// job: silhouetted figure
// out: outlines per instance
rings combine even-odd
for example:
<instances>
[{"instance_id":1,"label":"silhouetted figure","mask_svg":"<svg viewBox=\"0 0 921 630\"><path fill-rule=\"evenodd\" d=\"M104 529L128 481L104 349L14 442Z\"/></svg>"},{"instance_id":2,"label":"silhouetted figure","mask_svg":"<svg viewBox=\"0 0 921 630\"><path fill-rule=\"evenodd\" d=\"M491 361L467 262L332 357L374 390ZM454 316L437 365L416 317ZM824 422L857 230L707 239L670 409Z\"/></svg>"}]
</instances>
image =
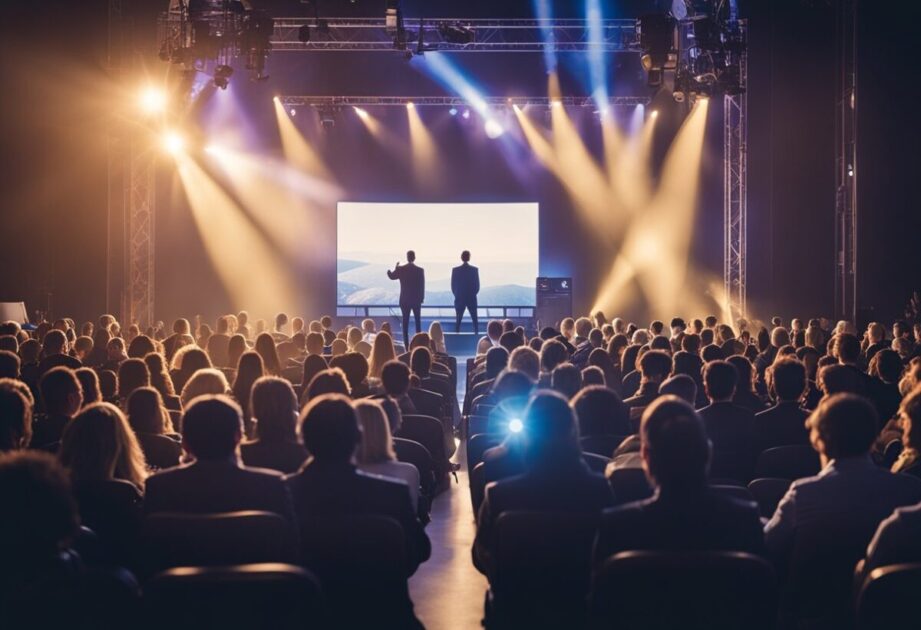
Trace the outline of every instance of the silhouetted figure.
<instances>
[{"instance_id":1,"label":"silhouetted figure","mask_svg":"<svg viewBox=\"0 0 921 630\"><path fill-rule=\"evenodd\" d=\"M387 271L388 277L392 280L400 280L400 294L399 303L402 313L404 343L408 346L409 340L409 322L410 312L414 315L417 333L422 332L421 325L421 306L424 300L425 286L424 269L415 265L415 251L409 250L406 255L408 263L402 267L398 261L393 271Z\"/></svg>"},{"instance_id":2,"label":"silhouetted figure","mask_svg":"<svg viewBox=\"0 0 921 630\"><path fill-rule=\"evenodd\" d=\"M465 310L470 312L475 334L478 334L477 301L477 296L480 286L478 269L469 264L470 252L465 250L460 256L463 264L452 269L451 287L454 298L456 317L456 332L460 332L461 323Z\"/></svg>"}]
</instances>

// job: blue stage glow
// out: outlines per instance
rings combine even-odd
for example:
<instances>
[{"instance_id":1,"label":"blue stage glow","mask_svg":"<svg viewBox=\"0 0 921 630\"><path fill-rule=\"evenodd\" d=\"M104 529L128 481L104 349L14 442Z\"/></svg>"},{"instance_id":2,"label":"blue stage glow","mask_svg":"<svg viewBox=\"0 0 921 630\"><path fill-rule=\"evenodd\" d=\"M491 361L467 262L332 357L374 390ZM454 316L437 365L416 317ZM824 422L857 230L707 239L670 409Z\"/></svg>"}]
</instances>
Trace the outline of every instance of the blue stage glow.
<instances>
[{"instance_id":1,"label":"blue stage glow","mask_svg":"<svg viewBox=\"0 0 921 630\"><path fill-rule=\"evenodd\" d=\"M463 118L465 119L469 119L470 117L470 111L469 109L465 109L462 115Z\"/></svg>"},{"instance_id":2,"label":"blue stage glow","mask_svg":"<svg viewBox=\"0 0 921 630\"><path fill-rule=\"evenodd\" d=\"M508 426L511 433L520 433L524 428L522 420L518 419L519 418L515 418L510 421Z\"/></svg>"},{"instance_id":3,"label":"blue stage glow","mask_svg":"<svg viewBox=\"0 0 921 630\"><path fill-rule=\"evenodd\" d=\"M442 85L455 93L469 103L470 107L484 119L488 135L495 138L502 134L503 129L488 105L481 92L447 56L438 52L427 53L421 61L412 60L413 66L429 75ZM469 118L469 110L465 110L463 118Z\"/></svg>"},{"instance_id":4,"label":"blue stage glow","mask_svg":"<svg viewBox=\"0 0 921 630\"><path fill-rule=\"evenodd\" d=\"M591 86L591 92L600 110L606 108L608 99L608 93L606 81L606 68L605 57L602 47L604 39L602 14L600 0L586 0L586 16L588 24L588 33L589 39L588 56Z\"/></svg>"},{"instance_id":5,"label":"blue stage glow","mask_svg":"<svg viewBox=\"0 0 921 630\"><path fill-rule=\"evenodd\" d=\"M555 42L553 37L552 30L549 25L553 17L551 6L551 0L533 0L535 16L541 21L541 30L544 47L543 51L545 64L548 74L555 71L557 67L557 59L555 49Z\"/></svg>"}]
</instances>

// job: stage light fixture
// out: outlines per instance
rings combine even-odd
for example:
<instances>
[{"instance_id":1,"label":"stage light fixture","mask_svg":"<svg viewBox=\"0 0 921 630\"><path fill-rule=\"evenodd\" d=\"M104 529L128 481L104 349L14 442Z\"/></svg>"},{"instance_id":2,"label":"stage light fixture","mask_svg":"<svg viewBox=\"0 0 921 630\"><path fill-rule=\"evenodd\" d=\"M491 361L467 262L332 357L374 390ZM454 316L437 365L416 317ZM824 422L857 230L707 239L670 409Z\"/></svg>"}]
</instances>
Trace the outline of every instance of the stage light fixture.
<instances>
[{"instance_id":1,"label":"stage light fixture","mask_svg":"<svg viewBox=\"0 0 921 630\"><path fill-rule=\"evenodd\" d=\"M410 109L414 108L415 106L413 102L407 102L406 105L407 108Z\"/></svg>"},{"instance_id":2,"label":"stage light fixture","mask_svg":"<svg viewBox=\"0 0 921 630\"><path fill-rule=\"evenodd\" d=\"M367 120L369 115L367 111L359 107L355 106L353 108L356 114L359 118L363 120Z\"/></svg>"},{"instance_id":3,"label":"stage light fixture","mask_svg":"<svg viewBox=\"0 0 921 630\"><path fill-rule=\"evenodd\" d=\"M484 129L487 136L491 139L495 139L504 134L504 130L501 124L493 118L488 118L484 125Z\"/></svg>"},{"instance_id":4,"label":"stage light fixture","mask_svg":"<svg viewBox=\"0 0 921 630\"><path fill-rule=\"evenodd\" d=\"M171 155L176 155L183 151L185 145L185 141L181 134L175 131L170 131L165 133L162 139L162 145L164 150Z\"/></svg>"},{"instance_id":5,"label":"stage light fixture","mask_svg":"<svg viewBox=\"0 0 921 630\"><path fill-rule=\"evenodd\" d=\"M215 87L225 90L228 86L230 77L232 76L234 71L232 67L226 64L221 64L216 67L214 72L213 81Z\"/></svg>"},{"instance_id":6,"label":"stage light fixture","mask_svg":"<svg viewBox=\"0 0 921 630\"><path fill-rule=\"evenodd\" d=\"M449 114L452 116L456 116L458 114L458 110L455 107L451 107L449 110Z\"/></svg>"},{"instance_id":7,"label":"stage light fixture","mask_svg":"<svg viewBox=\"0 0 921 630\"><path fill-rule=\"evenodd\" d=\"M651 117L653 118L657 118L658 116L658 110L653 110L650 114Z\"/></svg>"},{"instance_id":8,"label":"stage light fixture","mask_svg":"<svg viewBox=\"0 0 921 630\"><path fill-rule=\"evenodd\" d=\"M291 108L289 111L290 116L294 117L295 116L296 116L297 111L295 108Z\"/></svg>"},{"instance_id":9,"label":"stage light fixture","mask_svg":"<svg viewBox=\"0 0 921 630\"><path fill-rule=\"evenodd\" d=\"M462 117L465 119L469 119L470 117L470 110L466 108L462 114Z\"/></svg>"},{"instance_id":10,"label":"stage light fixture","mask_svg":"<svg viewBox=\"0 0 921 630\"><path fill-rule=\"evenodd\" d=\"M475 31L471 28L458 23L453 23L441 22L438 26L438 31L446 43L465 45L475 42Z\"/></svg>"},{"instance_id":11,"label":"stage light fixture","mask_svg":"<svg viewBox=\"0 0 921 630\"><path fill-rule=\"evenodd\" d=\"M668 70L673 70L677 67L678 59L678 34L677 21L672 17L666 14L648 14L641 17L636 24L642 51L641 62L644 69L647 73L647 85L651 87L658 87L662 84L664 72Z\"/></svg>"},{"instance_id":12,"label":"stage light fixture","mask_svg":"<svg viewBox=\"0 0 921 630\"><path fill-rule=\"evenodd\" d=\"M309 43L311 34L309 25L305 24L298 29L298 40L303 43Z\"/></svg>"},{"instance_id":13,"label":"stage light fixture","mask_svg":"<svg viewBox=\"0 0 921 630\"><path fill-rule=\"evenodd\" d=\"M141 92L139 98L139 103L143 112L147 114L155 114L160 113L165 110L167 102L167 95L162 89L152 86L147 86Z\"/></svg>"}]
</instances>

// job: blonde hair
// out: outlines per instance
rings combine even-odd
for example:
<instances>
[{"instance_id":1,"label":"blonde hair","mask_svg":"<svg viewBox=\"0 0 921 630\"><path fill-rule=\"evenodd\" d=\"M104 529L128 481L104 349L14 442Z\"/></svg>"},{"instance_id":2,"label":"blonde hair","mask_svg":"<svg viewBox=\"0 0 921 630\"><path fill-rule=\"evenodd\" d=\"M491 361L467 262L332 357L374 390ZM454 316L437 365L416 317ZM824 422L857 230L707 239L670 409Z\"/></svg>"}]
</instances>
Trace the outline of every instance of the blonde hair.
<instances>
[{"instance_id":1,"label":"blonde hair","mask_svg":"<svg viewBox=\"0 0 921 630\"><path fill-rule=\"evenodd\" d=\"M182 407L186 408L194 398L204 395L228 394L230 388L227 380L225 376L220 370L213 368L204 368L196 371L183 387L180 397Z\"/></svg>"},{"instance_id":2,"label":"blonde hair","mask_svg":"<svg viewBox=\"0 0 921 630\"><path fill-rule=\"evenodd\" d=\"M76 482L118 479L130 482L142 489L147 474L145 458L134 433L119 408L109 403L96 403L87 407L67 424L62 437L59 457L62 463L69 471L72 480Z\"/></svg>"},{"instance_id":3,"label":"blonde hair","mask_svg":"<svg viewBox=\"0 0 921 630\"><path fill-rule=\"evenodd\" d=\"M430 325L428 333L431 339L436 342L444 342L444 334L442 326L439 321L433 321Z\"/></svg>"},{"instance_id":4,"label":"blonde hair","mask_svg":"<svg viewBox=\"0 0 921 630\"><path fill-rule=\"evenodd\" d=\"M357 414L362 430L362 437L357 456L359 463L368 464L373 464L397 460L393 449L391 433L386 413L379 402L368 400L359 400L353 404Z\"/></svg>"},{"instance_id":5,"label":"blonde hair","mask_svg":"<svg viewBox=\"0 0 921 630\"><path fill-rule=\"evenodd\" d=\"M382 368L387 362L396 358L396 355L391 335L385 331L381 331L376 336L373 343L369 364L369 376L376 378L380 378Z\"/></svg>"}]
</instances>

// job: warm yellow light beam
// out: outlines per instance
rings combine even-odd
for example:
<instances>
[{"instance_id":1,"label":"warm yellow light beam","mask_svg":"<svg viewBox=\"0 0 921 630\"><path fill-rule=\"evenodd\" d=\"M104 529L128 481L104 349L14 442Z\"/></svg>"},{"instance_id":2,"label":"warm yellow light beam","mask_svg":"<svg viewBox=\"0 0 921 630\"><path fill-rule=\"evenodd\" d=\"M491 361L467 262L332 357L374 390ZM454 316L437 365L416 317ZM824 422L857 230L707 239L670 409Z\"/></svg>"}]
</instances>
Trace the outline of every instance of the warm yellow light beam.
<instances>
[{"instance_id":1,"label":"warm yellow light beam","mask_svg":"<svg viewBox=\"0 0 921 630\"><path fill-rule=\"evenodd\" d=\"M421 118L413 103L408 103L406 108L409 125L410 144L412 153L411 157L412 161L415 180L424 190L437 190L440 180L440 172L437 157L437 146L432 135Z\"/></svg>"},{"instance_id":2,"label":"warm yellow light beam","mask_svg":"<svg viewBox=\"0 0 921 630\"><path fill-rule=\"evenodd\" d=\"M164 112L166 108L168 99L166 91L161 88L154 86L144 86L141 90L138 96L138 104L143 113L150 115L158 114Z\"/></svg>"},{"instance_id":3,"label":"warm yellow light beam","mask_svg":"<svg viewBox=\"0 0 921 630\"><path fill-rule=\"evenodd\" d=\"M532 151L541 163L559 177L557 160L554 150L552 146L546 137L536 126L519 106L515 103L513 110L527 142Z\"/></svg>"},{"instance_id":4,"label":"warm yellow light beam","mask_svg":"<svg viewBox=\"0 0 921 630\"><path fill-rule=\"evenodd\" d=\"M396 153L406 153L406 145L376 117L366 110L357 106L353 108L357 117L365 126L373 137L384 146Z\"/></svg>"},{"instance_id":5,"label":"warm yellow light beam","mask_svg":"<svg viewBox=\"0 0 921 630\"><path fill-rule=\"evenodd\" d=\"M185 139L178 131L168 131L163 136L161 142L163 149L168 153L174 156L176 156L183 152L185 148Z\"/></svg>"},{"instance_id":6,"label":"warm yellow light beam","mask_svg":"<svg viewBox=\"0 0 921 630\"><path fill-rule=\"evenodd\" d=\"M257 309L261 312L279 312L288 310L296 303L294 285L278 252L269 245L236 203L191 156L181 152L176 158L178 175L182 183L196 224L207 252L218 275L232 300L234 309Z\"/></svg>"},{"instance_id":7,"label":"warm yellow light beam","mask_svg":"<svg viewBox=\"0 0 921 630\"><path fill-rule=\"evenodd\" d=\"M298 130L279 98L275 97L273 101L283 149L286 159L297 167L310 173L332 180L331 176L317 153Z\"/></svg>"},{"instance_id":8,"label":"warm yellow light beam","mask_svg":"<svg viewBox=\"0 0 921 630\"><path fill-rule=\"evenodd\" d=\"M617 196L621 207L628 215L635 215L642 211L649 202L653 193L653 185L650 164L653 137L657 116L650 115L644 122L639 133L632 136L622 146L618 154L609 159L609 174L611 185Z\"/></svg>"}]
</instances>

